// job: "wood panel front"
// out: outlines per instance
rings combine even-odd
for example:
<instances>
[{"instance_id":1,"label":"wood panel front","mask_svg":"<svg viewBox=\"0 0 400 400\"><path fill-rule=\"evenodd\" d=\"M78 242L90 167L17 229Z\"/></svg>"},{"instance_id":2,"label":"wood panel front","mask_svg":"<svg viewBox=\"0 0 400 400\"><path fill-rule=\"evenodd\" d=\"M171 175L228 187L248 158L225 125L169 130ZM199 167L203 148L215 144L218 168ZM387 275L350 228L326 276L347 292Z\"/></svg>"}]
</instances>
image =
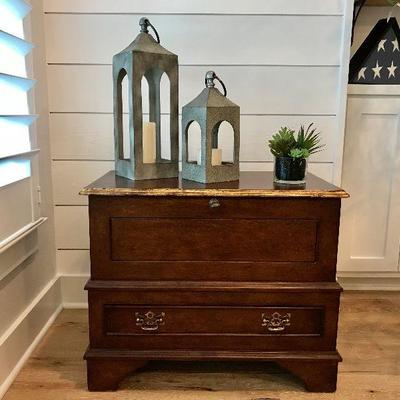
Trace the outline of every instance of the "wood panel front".
<instances>
[{"instance_id":1,"label":"wood panel front","mask_svg":"<svg viewBox=\"0 0 400 400\"><path fill-rule=\"evenodd\" d=\"M265 261L314 262L316 257L317 233L317 220L282 219L244 219L240 218L232 219L156 218L111 218L111 261Z\"/></svg>"},{"instance_id":2,"label":"wood panel front","mask_svg":"<svg viewBox=\"0 0 400 400\"><path fill-rule=\"evenodd\" d=\"M91 252L91 279L124 280L200 280L235 281L335 281L335 274L340 205L340 199L245 198L218 198L219 207L210 207L210 198L204 197L113 197L90 195L89 200Z\"/></svg>"}]
</instances>

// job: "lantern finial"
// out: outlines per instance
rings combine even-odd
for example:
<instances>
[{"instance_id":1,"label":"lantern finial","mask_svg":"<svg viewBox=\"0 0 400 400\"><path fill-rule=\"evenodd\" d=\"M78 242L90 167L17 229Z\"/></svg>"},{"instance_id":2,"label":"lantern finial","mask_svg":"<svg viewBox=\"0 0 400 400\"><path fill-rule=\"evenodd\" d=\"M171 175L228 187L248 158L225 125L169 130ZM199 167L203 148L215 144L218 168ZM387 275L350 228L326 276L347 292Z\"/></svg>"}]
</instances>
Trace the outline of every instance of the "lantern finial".
<instances>
[{"instance_id":1,"label":"lantern finial","mask_svg":"<svg viewBox=\"0 0 400 400\"><path fill-rule=\"evenodd\" d=\"M147 17L142 17L139 22L139 24L141 28L141 32L146 33L148 33L148 27L150 22Z\"/></svg>"},{"instance_id":2,"label":"lantern finial","mask_svg":"<svg viewBox=\"0 0 400 400\"><path fill-rule=\"evenodd\" d=\"M158 33L155 28L151 23L147 17L142 17L139 22L140 28L141 28L140 32L143 33L149 33L148 27L150 26L152 29L155 35L156 35L157 43L160 43L160 39Z\"/></svg>"},{"instance_id":3,"label":"lantern finial","mask_svg":"<svg viewBox=\"0 0 400 400\"><path fill-rule=\"evenodd\" d=\"M224 91L224 95L226 98L227 92L226 88L225 86L221 79L218 77L214 71L208 71L205 76L205 83L206 87L210 88L214 88L215 86L214 79L215 81L215 79L219 81Z\"/></svg>"}]
</instances>

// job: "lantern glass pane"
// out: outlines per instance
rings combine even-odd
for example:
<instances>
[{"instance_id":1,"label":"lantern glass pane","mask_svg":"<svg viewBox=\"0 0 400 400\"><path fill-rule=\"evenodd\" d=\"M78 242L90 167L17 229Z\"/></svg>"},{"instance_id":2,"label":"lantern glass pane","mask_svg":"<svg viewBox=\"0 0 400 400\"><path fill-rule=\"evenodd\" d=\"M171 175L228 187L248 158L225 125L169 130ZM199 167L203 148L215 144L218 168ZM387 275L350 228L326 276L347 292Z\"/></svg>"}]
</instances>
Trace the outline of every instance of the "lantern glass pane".
<instances>
[{"instance_id":1,"label":"lantern glass pane","mask_svg":"<svg viewBox=\"0 0 400 400\"><path fill-rule=\"evenodd\" d=\"M168 77L166 73L163 73L160 83L160 110L161 116L160 121L161 125L160 129L161 143L161 158L167 160L171 160L171 148L170 125L170 82Z\"/></svg>"},{"instance_id":2,"label":"lantern glass pane","mask_svg":"<svg viewBox=\"0 0 400 400\"><path fill-rule=\"evenodd\" d=\"M197 121L192 121L187 129L187 141L188 149L187 153L188 157L187 162L192 162L201 164L200 159L200 155L199 155L201 148L201 127Z\"/></svg>"},{"instance_id":3,"label":"lantern glass pane","mask_svg":"<svg viewBox=\"0 0 400 400\"><path fill-rule=\"evenodd\" d=\"M128 77L125 75L121 82L122 98L122 127L123 135L122 133L123 141L123 159L130 160L130 146L129 123L129 116L127 119L128 113L128 104L129 92Z\"/></svg>"},{"instance_id":4,"label":"lantern glass pane","mask_svg":"<svg viewBox=\"0 0 400 400\"><path fill-rule=\"evenodd\" d=\"M149 87L147 79L143 76L141 80L141 88L142 108L142 121L145 122L149 122Z\"/></svg>"},{"instance_id":5,"label":"lantern glass pane","mask_svg":"<svg viewBox=\"0 0 400 400\"><path fill-rule=\"evenodd\" d=\"M233 163L234 159L234 131L232 125L226 121L222 121L219 127L218 132L218 148L222 150L222 161L225 162Z\"/></svg>"}]
</instances>

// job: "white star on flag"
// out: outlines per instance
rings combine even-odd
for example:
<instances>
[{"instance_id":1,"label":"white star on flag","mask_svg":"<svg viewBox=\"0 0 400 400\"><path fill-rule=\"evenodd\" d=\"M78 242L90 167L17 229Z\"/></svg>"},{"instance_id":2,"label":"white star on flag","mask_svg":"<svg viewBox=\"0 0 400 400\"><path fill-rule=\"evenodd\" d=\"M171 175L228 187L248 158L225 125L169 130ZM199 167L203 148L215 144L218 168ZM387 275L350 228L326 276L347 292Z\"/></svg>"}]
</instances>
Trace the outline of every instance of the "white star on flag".
<instances>
[{"instance_id":1,"label":"white star on flag","mask_svg":"<svg viewBox=\"0 0 400 400\"><path fill-rule=\"evenodd\" d=\"M385 51L385 44L387 40L388 39L384 39L380 41L378 47L378 53L381 50Z\"/></svg>"},{"instance_id":2,"label":"white star on flag","mask_svg":"<svg viewBox=\"0 0 400 400\"><path fill-rule=\"evenodd\" d=\"M388 78L392 77L391 76L395 77L395 71L397 68L398 67L394 65L393 60L390 67L387 67L388 71L389 69L389 74Z\"/></svg>"},{"instance_id":3,"label":"white star on flag","mask_svg":"<svg viewBox=\"0 0 400 400\"><path fill-rule=\"evenodd\" d=\"M359 81L362 77L362 79L366 79L365 74L365 70L366 72L367 67L362 67L359 71L358 75L358 79Z\"/></svg>"},{"instance_id":4,"label":"white star on flag","mask_svg":"<svg viewBox=\"0 0 400 400\"><path fill-rule=\"evenodd\" d=\"M377 59L376 65L377 66L371 69L374 71L374 79L378 77L379 78L381 78L380 73L380 72L382 68L383 67L379 66L378 61Z\"/></svg>"},{"instance_id":5,"label":"white star on flag","mask_svg":"<svg viewBox=\"0 0 400 400\"><path fill-rule=\"evenodd\" d=\"M396 39L393 41L391 41L393 45L393 52L397 51L395 50L400 51L399 46L398 40Z\"/></svg>"}]
</instances>

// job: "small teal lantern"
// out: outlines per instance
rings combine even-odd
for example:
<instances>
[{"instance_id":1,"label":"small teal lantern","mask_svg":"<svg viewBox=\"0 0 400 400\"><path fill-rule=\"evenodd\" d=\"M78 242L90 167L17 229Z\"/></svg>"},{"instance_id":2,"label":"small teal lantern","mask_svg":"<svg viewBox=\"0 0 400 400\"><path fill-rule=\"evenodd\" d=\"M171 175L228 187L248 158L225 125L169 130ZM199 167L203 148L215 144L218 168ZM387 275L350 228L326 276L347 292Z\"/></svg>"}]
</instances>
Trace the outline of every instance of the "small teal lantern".
<instances>
[{"instance_id":1,"label":"small teal lantern","mask_svg":"<svg viewBox=\"0 0 400 400\"><path fill-rule=\"evenodd\" d=\"M193 100L182 108L182 178L203 183L234 181L239 179L239 160L240 138L240 107L231 101L226 96L227 92L224 84L213 71L208 71L205 77L205 87L201 93ZM233 162L222 162L222 150L218 148L218 135L220 126L224 121L228 122L233 128ZM198 161L189 161L188 136L188 132L190 125L195 121L199 124L201 131L201 141L200 156ZM219 81L224 91L223 95L215 86L214 80Z\"/></svg>"}]
</instances>

